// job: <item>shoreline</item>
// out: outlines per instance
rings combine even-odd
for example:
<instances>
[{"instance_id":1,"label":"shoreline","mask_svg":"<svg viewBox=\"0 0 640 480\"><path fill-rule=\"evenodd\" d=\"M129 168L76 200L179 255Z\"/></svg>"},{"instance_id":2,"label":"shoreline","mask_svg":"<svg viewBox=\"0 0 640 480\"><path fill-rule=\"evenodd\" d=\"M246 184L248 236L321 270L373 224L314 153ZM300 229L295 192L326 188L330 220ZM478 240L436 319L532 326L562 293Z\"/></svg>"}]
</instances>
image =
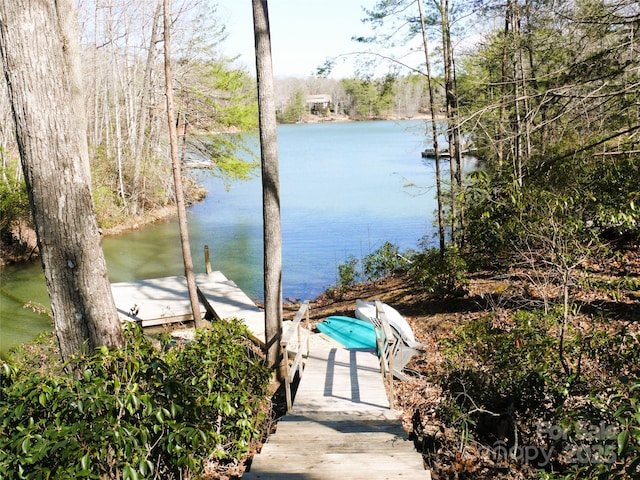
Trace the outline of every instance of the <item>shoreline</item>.
<instances>
[{"instance_id":1,"label":"shoreline","mask_svg":"<svg viewBox=\"0 0 640 480\"><path fill-rule=\"evenodd\" d=\"M14 228L14 237L20 239L19 241L8 245L3 242L0 246L0 269L10 265L14 265L30 261L39 256L39 251L37 243L36 233L34 229L24 225ZM101 237L107 237L119 235L131 231L153 224L157 222L171 219L177 216L176 206L164 206L153 210L142 216L129 217L123 222L115 226L107 228L100 228Z\"/></svg>"},{"instance_id":2,"label":"shoreline","mask_svg":"<svg viewBox=\"0 0 640 480\"><path fill-rule=\"evenodd\" d=\"M361 118L355 119L347 115L332 115L324 116L312 114L305 115L302 119L297 122L282 122L277 124L280 125L310 124L325 123L338 123L361 122L390 121L403 121L414 120L431 121L431 115L427 113L418 113L415 115L408 116L394 115L387 115L379 117L367 118ZM445 115L438 115L436 119L437 121L441 121L445 119Z\"/></svg>"}]
</instances>

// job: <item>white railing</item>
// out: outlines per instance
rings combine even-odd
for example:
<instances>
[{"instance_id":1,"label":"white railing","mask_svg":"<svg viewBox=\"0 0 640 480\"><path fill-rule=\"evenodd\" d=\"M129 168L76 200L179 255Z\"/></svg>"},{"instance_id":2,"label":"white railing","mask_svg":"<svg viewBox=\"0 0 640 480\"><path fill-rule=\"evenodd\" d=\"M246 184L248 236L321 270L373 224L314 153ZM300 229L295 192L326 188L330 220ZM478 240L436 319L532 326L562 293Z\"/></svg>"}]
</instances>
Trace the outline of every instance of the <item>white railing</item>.
<instances>
[{"instance_id":1,"label":"white railing","mask_svg":"<svg viewBox=\"0 0 640 480\"><path fill-rule=\"evenodd\" d=\"M307 358L309 354L310 342L309 301L305 301L301 306L288 330L284 333L280 343L285 370L285 385L287 408L287 412L291 410L292 406L292 400L291 385L295 378L296 371L299 371L299 376L302 377L304 366L302 360ZM303 317L306 324L306 326L303 326Z\"/></svg>"}]
</instances>

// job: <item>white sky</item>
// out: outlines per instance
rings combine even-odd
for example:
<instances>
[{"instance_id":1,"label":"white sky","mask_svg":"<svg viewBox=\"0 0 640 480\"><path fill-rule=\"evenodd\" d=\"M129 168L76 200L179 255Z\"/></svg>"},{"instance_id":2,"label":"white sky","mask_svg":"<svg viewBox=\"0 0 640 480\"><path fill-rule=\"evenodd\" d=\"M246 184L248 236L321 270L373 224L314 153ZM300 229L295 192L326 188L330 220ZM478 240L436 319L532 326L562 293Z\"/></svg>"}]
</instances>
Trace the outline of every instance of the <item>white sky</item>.
<instances>
[{"instance_id":1,"label":"white sky","mask_svg":"<svg viewBox=\"0 0 640 480\"><path fill-rule=\"evenodd\" d=\"M368 36L372 34L371 26L362 22L366 15L362 8L372 9L379 0L268 0L271 33L274 76L279 77L293 76L303 78L310 76L330 57L342 56L336 63L331 76L339 79L355 76L354 63L358 56L347 54L373 48L351 41L352 36ZM223 53L230 57L241 56L239 63L251 72L255 73L255 61L252 8L252 0L215 0L218 5L218 15L227 28L228 37L222 47ZM458 52L476 43L482 36L481 32L492 26L484 27L468 16L458 27L464 33L465 39L458 38ZM412 47L399 47L395 54L404 54L403 62L414 67L424 64L424 53L420 40L416 37ZM388 64L375 72L379 76L387 71ZM385 54L394 55L387 48ZM361 59L374 57L360 55ZM434 52L435 45L429 49Z\"/></svg>"},{"instance_id":2,"label":"white sky","mask_svg":"<svg viewBox=\"0 0 640 480\"><path fill-rule=\"evenodd\" d=\"M371 9L376 0L270 0L268 4L271 30L272 49L274 76L279 77L291 76L306 77L312 74L330 57L359 50L357 43L351 41L351 36L369 34L369 27L360 21L366 16L362 9L362 4ZM220 19L227 24L228 37L223 46L224 53L229 56L242 55L241 64L247 67L251 72L255 71L253 25L251 0L217 0ZM351 68L338 62L332 76L338 78L352 76L353 72Z\"/></svg>"}]
</instances>

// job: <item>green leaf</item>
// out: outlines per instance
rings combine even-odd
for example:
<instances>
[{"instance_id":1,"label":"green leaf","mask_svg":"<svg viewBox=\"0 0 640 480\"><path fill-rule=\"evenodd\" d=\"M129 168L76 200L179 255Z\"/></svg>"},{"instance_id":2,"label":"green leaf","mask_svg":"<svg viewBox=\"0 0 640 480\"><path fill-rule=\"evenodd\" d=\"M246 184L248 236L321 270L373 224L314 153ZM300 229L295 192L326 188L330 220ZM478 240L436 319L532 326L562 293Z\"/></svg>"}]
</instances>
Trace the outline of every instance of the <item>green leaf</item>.
<instances>
[{"instance_id":1,"label":"green leaf","mask_svg":"<svg viewBox=\"0 0 640 480\"><path fill-rule=\"evenodd\" d=\"M627 446L629 438L629 431L627 430L623 430L618 434L617 438L618 450L618 455L622 454L625 450Z\"/></svg>"},{"instance_id":2,"label":"green leaf","mask_svg":"<svg viewBox=\"0 0 640 480\"><path fill-rule=\"evenodd\" d=\"M21 445L21 449L22 451L25 455L28 454L31 446L31 441L29 437L28 437L24 439Z\"/></svg>"},{"instance_id":3,"label":"green leaf","mask_svg":"<svg viewBox=\"0 0 640 480\"><path fill-rule=\"evenodd\" d=\"M128 479L134 480L138 480L138 476L137 471L133 469L130 465L125 465L124 469L123 470L123 479L126 480L130 480Z\"/></svg>"},{"instance_id":4,"label":"green leaf","mask_svg":"<svg viewBox=\"0 0 640 480\"><path fill-rule=\"evenodd\" d=\"M627 470L626 470L628 474L632 476L638 474L638 469L640 466L640 456L638 456L628 465Z\"/></svg>"},{"instance_id":5,"label":"green leaf","mask_svg":"<svg viewBox=\"0 0 640 480\"><path fill-rule=\"evenodd\" d=\"M90 462L90 458L88 453L81 458L81 466L83 470L89 470Z\"/></svg>"}]
</instances>

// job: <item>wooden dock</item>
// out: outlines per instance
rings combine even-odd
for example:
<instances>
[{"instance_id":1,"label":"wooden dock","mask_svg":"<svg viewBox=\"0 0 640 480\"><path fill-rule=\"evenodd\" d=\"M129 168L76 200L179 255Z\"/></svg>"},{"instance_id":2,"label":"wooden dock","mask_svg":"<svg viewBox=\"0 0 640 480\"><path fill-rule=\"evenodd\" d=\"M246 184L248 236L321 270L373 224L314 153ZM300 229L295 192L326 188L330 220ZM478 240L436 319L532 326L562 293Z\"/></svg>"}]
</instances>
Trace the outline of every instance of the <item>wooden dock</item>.
<instances>
[{"instance_id":1,"label":"wooden dock","mask_svg":"<svg viewBox=\"0 0 640 480\"><path fill-rule=\"evenodd\" d=\"M115 283L111 285L114 299L120 318L125 321L137 321L144 327L181 324L190 322L193 318L187 289L186 278L182 276L167 277L129 282ZM210 308L218 319L235 318L243 319L251 332L254 340L265 345L264 314L255 304L233 281L228 279L219 270L208 274L204 273L195 275L195 279L201 301L201 312L204 316Z\"/></svg>"},{"instance_id":2,"label":"wooden dock","mask_svg":"<svg viewBox=\"0 0 640 480\"><path fill-rule=\"evenodd\" d=\"M430 479L430 472L424 468L421 454L415 450L413 443L409 441L396 412L390 409L380 370L378 358L371 350L347 350L324 340L318 335L314 335L305 368L293 402L293 409L278 422L275 434L271 435L242 478L247 480L304 479L357 479L370 480L403 478L418 479Z\"/></svg>"}]
</instances>

